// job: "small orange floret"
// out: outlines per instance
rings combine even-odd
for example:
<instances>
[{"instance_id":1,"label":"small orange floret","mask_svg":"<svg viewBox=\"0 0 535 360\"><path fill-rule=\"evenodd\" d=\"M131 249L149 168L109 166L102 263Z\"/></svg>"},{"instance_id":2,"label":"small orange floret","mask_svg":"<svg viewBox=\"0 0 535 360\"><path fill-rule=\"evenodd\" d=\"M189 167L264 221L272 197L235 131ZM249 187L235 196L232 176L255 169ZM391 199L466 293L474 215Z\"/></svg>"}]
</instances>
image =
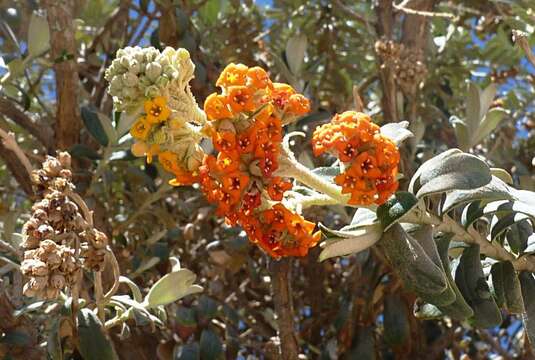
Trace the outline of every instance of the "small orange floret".
<instances>
[{"instance_id":1,"label":"small orange floret","mask_svg":"<svg viewBox=\"0 0 535 360\"><path fill-rule=\"evenodd\" d=\"M288 103L291 96L295 94L295 91L292 86L282 83L273 83L274 88L271 95L274 105L281 110L284 110Z\"/></svg>"},{"instance_id":2,"label":"small orange floret","mask_svg":"<svg viewBox=\"0 0 535 360\"><path fill-rule=\"evenodd\" d=\"M246 78L248 70L247 65L230 63L230 64L226 66L216 82L216 86L222 87L238 85L241 86L246 84Z\"/></svg>"},{"instance_id":3,"label":"small orange floret","mask_svg":"<svg viewBox=\"0 0 535 360\"><path fill-rule=\"evenodd\" d=\"M277 201L281 201L283 198L284 193L292 188L292 184L290 181L286 181L284 180L280 177L273 177L269 183L268 186L267 190L269 195L271 199Z\"/></svg>"},{"instance_id":4,"label":"small orange floret","mask_svg":"<svg viewBox=\"0 0 535 360\"><path fill-rule=\"evenodd\" d=\"M228 88L228 95L227 99L230 106L234 112L253 111L255 110L255 105L253 97L254 94L252 89L245 86L232 86Z\"/></svg>"},{"instance_id":5,"label":"small orange floret","mask_svg":"<svg viewBox=\"0 0 535 360\"><path fill-rule=\"evenodd\" d=\"M310 110L310 102L306 97L301 94L294 94L289 97L288 104L288 111L296 115L302 115L307 114Z\"/></svg>"},{"instance_id":6,"label":"small orange floret","mask_svg":"<svg viewBox=\"0 0 535 360\"><path fill-rule=\"evenodd\" d=\"M265 70L260 67L256 66L248 69L247 73L247 77L251 86L258 89L263 89L267 87L272 88L273 86L268 74Z\"/></svg>"},{"instance_id":7,"label":"small orange floret","mask_svg":"<svg viewBox=\"0 0 535 360\"><path fill-rule=\"evenodd\" d=\"M146 114L146 118L149 124L156 124L167 120L170 114L170 110L167 106L166 98L162 96L159 96L147 101L144 104L144 109Z\"/></svg>"},{"instance_id":8,"label":"small orange floret","mask_svg":"<svg viewBox=\"0 0 535 360\"><path fill-rule=\"evenodd\" d=\"M141 117L133 124L130 130L130 134L135 138L141 140L146 140L151 129L151 126L145 117Z\"/></svg>"},{"instance_id":9,"label":"small orange floret","mask_svg":"<svg viewBox=\"0 0 535 360\"><path fill-rule=\"evenodd\" d=\"M218 94L214 93L209 95L205 101L204 106L204 110L207 116L208 120L216 120L225 118L229 118L232 116L232 112L230 110L228 102L226 97Z\"/></svg>"},{"instance_id":10,"label":"small orange floret","mask_svg":"<svg viewBox=\"0 0 535 360\"><path fill-rule=\"evenodd\" d=\"M236 138L236 134L230 131L220 131L215 134L214 141L214 147L219 151L226 151L226 152L237 149L236 148L237 142Z\"/></svg>"}]
</instances>

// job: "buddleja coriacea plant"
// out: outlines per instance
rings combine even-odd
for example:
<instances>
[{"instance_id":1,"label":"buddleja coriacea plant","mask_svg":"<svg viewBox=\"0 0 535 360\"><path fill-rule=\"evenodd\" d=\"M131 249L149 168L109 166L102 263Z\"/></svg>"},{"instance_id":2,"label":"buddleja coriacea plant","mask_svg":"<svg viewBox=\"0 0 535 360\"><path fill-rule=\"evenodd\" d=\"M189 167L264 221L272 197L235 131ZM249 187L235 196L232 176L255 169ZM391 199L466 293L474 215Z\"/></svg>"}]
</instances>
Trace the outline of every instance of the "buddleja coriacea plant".
<instances>
[{"instance_id":1,"label":"buddleja coriacea plant","mask_svg":"<svg viewBox=\"0 0 535 360\"><path fill-rule=\"evenodd\" d=\"M522 315L530 340L535 342L535 305L531 300L535 295L535 260L531 254L535 251L535 193L513 188L511 176L502 169L491 168L484 158L458 149L447 150L424 162L409 180L399 171L402 143L412 136L407 122L389 123L381 127L366 113L350 110L334 115L330 121L316 128L309 142L314 155L331 161L331 166L311 169L297 161L291 147L294 137L306 134L283 130L311 111L309 100L288 84L274 82L267 71L261 67L230 63L223 69L215 85L219 90L208 96L201 109L189 88L196 68L187 50L167 48L160 52L154 48L127 47L119 51L105 75L116 112L122 114L116 128L130 133L132 154L160 165L170 176L169 184L173 186L192 186L200 191L229 226L240 227L251 241L271 258L274 303L278 316L281 347L288 349L295 336L283 321L293 324L288 287L288 258L310 256L310 248L321 246L319 261L373 249L385 258L405 288L417 295L414 311L419 318L449 317L479 327L495 327L502 322L501 310ZM83 200L73 193L68 154L61 153L55 158L50 157L33 177L41 198L34 206L32 219L25 226L25 259L20 268L28 278L25 294L47 300L69 294L81 310L76 322L94 330L94 323L106 330L117 325L127 330L126 319L144 317L155 326L165 320L164 305L203 290L194 283L195 275L179 265L176 259L173 271L155 283L145 297L133 282L121 276L105 236L95 228ZM351 224L339 229L332 229L306 219L302 211L309 207L334 205L354 208ZM96 314L76 298L83 281L83 270L93 273ZM104 293L100 281L101 272L111 268L116 279L113 288ZM483 126L488 107L478 108L475 128ZM117 295L121 281L131 289L132 295ZM399 188L400 178L409 185L404 191ZM487 95L474 87L475 94L483 99ZM465 123L458 118L456 130Z\"/></svg>"}]
</instances>

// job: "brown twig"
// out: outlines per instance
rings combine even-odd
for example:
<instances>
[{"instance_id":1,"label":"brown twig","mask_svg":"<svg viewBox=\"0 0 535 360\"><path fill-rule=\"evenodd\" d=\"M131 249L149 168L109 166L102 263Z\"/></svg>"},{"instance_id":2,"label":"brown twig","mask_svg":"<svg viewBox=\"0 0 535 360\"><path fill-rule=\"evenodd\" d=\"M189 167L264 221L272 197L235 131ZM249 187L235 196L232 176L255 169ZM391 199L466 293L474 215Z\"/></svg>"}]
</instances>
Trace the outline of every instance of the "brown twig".
<instances>
[{"instance_id":1,"label":"brown twig","mask_svg":"<svg viewBox=\"0 0 535 360\"><path fill-rule=\"evenodd\" d=\"M283 258L278 261L272 261L270 265L271 269L272 293L275 308L275 312L277 316L278 334L280 341L280 358L284 360L294 360L298 358L299 352L298 342L295 336L294 316L292 294L289 280L291 271L291 259L287 258Z\"/></svg>"},{"instance_id":2,"label":"brown twig","mask_svg":"<svg viewBox=\"0 0 535 360\"><path fill-rule=\"evenodd\" d=\"M41 142L46 149L51 149L53 146L53 133L50 127L41 125L34 121L21 110L11 101L8 98L0 97L0 113L1 113L23 128L36 138L37 140Z\"/></svg>"},{"instance_id":3,"label":"brown twig","mask_svg":"<svg viewBox=\"0 0 535 360\"><path fill-rule=\"evenodd\" d=\"M524 52L526 56L526 57L531 64L535 66L535 55L534 55L530 46L527 38L527 34L521 31L517 30L513 30L513 40Z\"/></svg>"},{"instance_id":4,"label":"brown twig","mask_svg":"<svg viewBox=\"0 0 535 360\"><path fill-rule=\"evenodd\" d=\"M30 176L32 171L32 167L30 162L23 151L18 145L12 133L8 133L4 130L0 128L0 137L2 140L0 143L0 155L3 159L11 172L26 194L33 197L33 190Z\"/></svg>"},{"instance_id":5,"label":"brown twig","mask_svg":"<svg viewBox=\"0 0 535 360\"><path fill-rule=\"evenodd\" d=\"M406 7L411 0L406 0L401 3L397 4L393 0L393 5L396 10L401 11L407 14L420 16L423 17L436 17L452 19L456 19L459 17L451 13L441 12L434 12L425 10L421 10L412 8L408 8Z\"/></svg>"}]
</instances>

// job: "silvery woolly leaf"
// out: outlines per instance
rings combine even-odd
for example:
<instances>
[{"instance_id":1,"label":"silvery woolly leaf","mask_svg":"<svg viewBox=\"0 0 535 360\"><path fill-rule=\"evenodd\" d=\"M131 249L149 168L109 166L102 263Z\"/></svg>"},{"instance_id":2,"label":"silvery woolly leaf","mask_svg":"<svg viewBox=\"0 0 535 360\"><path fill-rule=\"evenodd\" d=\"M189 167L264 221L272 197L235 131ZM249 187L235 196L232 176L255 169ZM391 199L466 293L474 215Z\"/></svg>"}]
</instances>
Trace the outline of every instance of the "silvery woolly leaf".
<instances>
[{"instance_id":1,"label":"silvery woolly leaf","mask_svg":"<svg viewBox=\"0 0 535 360\"><path fill-rule=\"evenodd\" d=\"M427 161L420 167L411 180L409 187L409 191L413 192L419 198L433 194L455 190L465 190L477 188L486 185L491 181L492 177L490 173L490 169L486 163L474 155L464 153L457 149L451 149Z\"/></svg>"},{"instance_id":2,"label":"silvery woolly leaf","mask_svg":"<svg viewBox=\"0 0 535 360\"><path fill-rule=\"evenodd\" d=\"M201 286L193 284L196 278L196 275L188 269L182 269L176 272L172 272L165 275L154 284L145 298L143 305L148 308L162 305L166 305L176 301L188 295L195 294L204 290Z\"/></svg>"},{"instance_id":3,"label":"silvery woolly leaf","mask_svg":"<svg viewBox=\"0 0 535 360\"><path fill-rule=\"evenodd\" d=\"M347 255L362 251L374 245L380 238L382 233L382 227L378 224L361 227L351 232L333 231L332 234L338 235L343 235L339 237L328 239L325 243L324 247L319 257L319 261L323 261L329 258Z\"/></svg>"},{"instance_id":4,"label":"silvery woolly leaf","mask_svg":"<svg viewBox=\"0 0 535 360\"><path fill-rule=\"evenodd\" d=\"M381 134L389 138L399 147L403 141L410 137L414 136L412 132L407 129L409 122L407 121L403 121L398 123L390 123L383 125L380 129Z\"/></svg>"}]
</instances>

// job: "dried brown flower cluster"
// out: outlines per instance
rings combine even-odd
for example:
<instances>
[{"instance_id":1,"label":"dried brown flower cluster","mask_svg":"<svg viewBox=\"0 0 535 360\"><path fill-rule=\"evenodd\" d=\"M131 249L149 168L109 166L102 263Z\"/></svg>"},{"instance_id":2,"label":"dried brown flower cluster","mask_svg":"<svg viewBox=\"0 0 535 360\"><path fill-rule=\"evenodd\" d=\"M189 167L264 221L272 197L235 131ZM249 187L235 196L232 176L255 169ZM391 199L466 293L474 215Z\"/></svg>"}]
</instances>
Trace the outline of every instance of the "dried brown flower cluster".
<instances>
[{"instance_id":1,"label":"dried brown flower cluster","mask_svg":"<svg viewBox=\"0 0 535 360\"><path fill-rule=\"evenodd\" d=\"M397 43L391 40L378 40L375 44L375 50L383 62L383 66L388 66L393 70L397 83L405 94L410 95L414 95L420 83L424 80L427 73L427 68L424 61L423 51L419 49L406 48L403 44Z\"/></svg>"},{"instance_id":2,"label":"dried brown flower cluster","mask_svg":"<svg viewBox=\"0 0 535 360\"><path fill-rule=\"evenodd\" d=\"M32 173L32 181L36 193L40 199L32 206L32 216L24 225L23 230L24 240L22 245L25 250L21 270L29 279L24 288L24 295L45 299L55 299L64 288L70 288L78 281L81 267L98 272L103 269L106 252L107 236L93 227L91 214L84 202L74 191L74 186L72 182L71 161L70 155L63 151L55 157L48 156L42 165L42 169L36 170Z\"/></svg>"}]
</instances>

